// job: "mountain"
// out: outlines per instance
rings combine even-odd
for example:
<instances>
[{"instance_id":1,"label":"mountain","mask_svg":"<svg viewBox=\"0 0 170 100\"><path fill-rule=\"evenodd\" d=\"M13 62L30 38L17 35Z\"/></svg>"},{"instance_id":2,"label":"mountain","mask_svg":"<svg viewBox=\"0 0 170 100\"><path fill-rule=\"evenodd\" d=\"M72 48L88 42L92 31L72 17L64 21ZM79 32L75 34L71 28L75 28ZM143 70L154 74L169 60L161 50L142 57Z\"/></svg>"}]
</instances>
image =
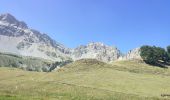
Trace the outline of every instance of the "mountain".
<instances>
[{"instance_id":1,"label":"mountain","mask_svg":"<svg viewBox=\"0 0 170 100\"><path fill-rule=\"evenodd\" d=\"M123 56L123 55L120 51L120 50L115 47L106 45L100 42L93 42L86 45L82 45L72 49L66 47L60 43L57 42L51 38L46 34L40 32L34 29L30 29L25 22L17 20L15 17L8 13L0 15L0 52L10 53L25 56L37 57L54 61L61 61L72 60L76 61L76 60L88 58L95 59L102 61L107 62L118 60L126 60L141 59L140 54L140 48L137 48L128 52L127 54Z\"/></svg>"},{"instance_id":2,"label":"mountain","mask_svg":"<svg viewBox=\"0 0 170 100\"><path fill-rule=\"evenodd\" d=\"M49 36L34 29L30 29L25 22L17 20L15 17L10 14L6 13L8 14L4 14L0 15L0 52L11 53L20 55L25 56L37 57L51 60L56 61L61 61L70 59L77 60L85 58L92 58L107 62L114 60L117 60L121 55L120 51L115 47L108 46L103 44L103 43L98 42L94 43L88 43L90 44L80 46L74 49L70 49L57 42L49 37Z\"/></svg>"},{"instance_id":3,"label":"mountain","mask_svg":"<svg viewBox=\"0 0 170 100\"><path fill-rule=\"evenodd\" d=\"M47 35L39 32L39 31L32 29L28 28L27 24L21 21L19 21L13 16L7 13L8 14L4 14L0 15L0 52L5 52L12 53L25 56L29 56L42 58L51 60L56 61L62 61L68 59L70 58L66 55L69 54L70 50L61 44L52 39Z\"/></svg>"},{"instance_id":4,"label":"mountain","mask_svg":"<svg viewBox=\"0 0 170 100\"><path fill-rule=\"evenodd\" d=\"M82 45L74 49L71 56L74 60L77 60L87 58L91 58L106 62L111 62L109 61L117 60L121 55L120 49L119 51L116 47L107 46L109 45L104 45L103 43L97 42L93 42L91 43L90 43L86 45Z\"/></svg>"}]
</instances>

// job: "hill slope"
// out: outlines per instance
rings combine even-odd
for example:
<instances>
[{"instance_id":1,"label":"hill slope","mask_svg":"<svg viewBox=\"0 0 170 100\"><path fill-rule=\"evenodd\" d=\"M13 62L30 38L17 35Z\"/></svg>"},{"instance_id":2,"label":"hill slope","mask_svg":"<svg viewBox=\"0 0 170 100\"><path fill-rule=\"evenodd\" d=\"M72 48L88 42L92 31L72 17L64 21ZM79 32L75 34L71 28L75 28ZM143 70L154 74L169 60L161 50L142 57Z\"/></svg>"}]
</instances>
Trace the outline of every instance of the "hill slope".
<instances>
[{"instance_id":1,"label":"hill slope","mask_svg":"<svg viewBox=\"0 0 170 100\"><path fill-rule=\"evenodd\" d=\"M92 59L87 60L80 60L67 65L56 71L55 72L47 73L28 72L16 69L4 68L0 68L0 100L16 100L27 100L31 99L40 100L40 99L47 100L71 100L69 99L76 100L153 100L164 99L167 97L161 97L161 94L166 94L170 93L170 69L164 69L152 67L148 65L135 62L116 62L112 64L108 64ZM135 71L131 71L130 68L135 69ZM147 67L149 67L149 71L146 71ZM155 73L159 71L161 73Z\"/></svg>"},{"instance_id":2,"label":"hill slope","mask_svg":"<svg viewBox=\"0 0 170 100\"><path fill-rule=\"evenodd\" d=\"M29 71L47 72L51 71L57 67L59 67L60 65L60 67L66 64L71 62L70 60L59 62L55 62L53 61L40 58L32 57L18 55L5 53L0 53L0 67L11 67L18 68Z\"/></svg>"}]
</instances>

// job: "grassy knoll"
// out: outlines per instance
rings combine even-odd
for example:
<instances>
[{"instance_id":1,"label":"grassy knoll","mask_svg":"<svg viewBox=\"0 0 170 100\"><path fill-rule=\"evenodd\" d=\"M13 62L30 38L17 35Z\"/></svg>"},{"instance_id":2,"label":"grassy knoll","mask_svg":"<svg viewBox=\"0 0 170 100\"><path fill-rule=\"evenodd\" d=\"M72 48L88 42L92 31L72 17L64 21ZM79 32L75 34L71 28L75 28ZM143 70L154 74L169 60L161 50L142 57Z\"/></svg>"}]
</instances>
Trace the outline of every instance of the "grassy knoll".
<instances>
[{"instance_id":1,"label":"grassy knoll","mask_svg":"<svg viewBox=\"0 0 170 100\"><path fill-rule=\"evenodd\" d=\"M64 67L56 71L47 73L43 72L31 72L13 68L9 68L1 67L0 70L0 100L160 100L158 99L166 100L170 99L169 97L161 97L161 94L170 94L170 69L163 69L155 67L140 63L123 61L124 62L115 62L111 64L107 64L99 61L90 59L91 60L80 60L67 65Z\"/></svg>"}]
</instances>

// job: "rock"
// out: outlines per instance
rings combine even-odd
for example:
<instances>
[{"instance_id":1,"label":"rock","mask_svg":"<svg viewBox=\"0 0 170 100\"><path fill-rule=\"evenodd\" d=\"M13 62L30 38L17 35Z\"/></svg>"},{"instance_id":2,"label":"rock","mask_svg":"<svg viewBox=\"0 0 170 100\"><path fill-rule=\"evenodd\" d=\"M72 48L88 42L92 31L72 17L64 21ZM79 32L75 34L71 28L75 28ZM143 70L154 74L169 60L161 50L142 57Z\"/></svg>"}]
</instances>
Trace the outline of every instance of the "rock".
<instances>
[{"instance_id":1,"label":"rock","mask_svg":"<svg viewBox=\"0 0 170 100\"><path fill-rule=\"evenodd\" d=\"M142 60L141 56L140 55L140 48L136 48L132 50L131 50L125 55L119 58L118 60Z\"/></svg>"},{"instance_id":2,"label":"rock","mask_svg":"<svg viewBox=\"0 0 170 100\"><path fill-rule=\"evenodd\" d=\"M87 58L91 58L106 62L111 62L109 61L117 60L121 55L120 50L119 50L115 47L108 46L103 44L104 43L97 42L93 42L86 45L83 45L76 48L72 51L72 53L71 57L75 60L77 60Z\"/></svg>"}]
</instances>

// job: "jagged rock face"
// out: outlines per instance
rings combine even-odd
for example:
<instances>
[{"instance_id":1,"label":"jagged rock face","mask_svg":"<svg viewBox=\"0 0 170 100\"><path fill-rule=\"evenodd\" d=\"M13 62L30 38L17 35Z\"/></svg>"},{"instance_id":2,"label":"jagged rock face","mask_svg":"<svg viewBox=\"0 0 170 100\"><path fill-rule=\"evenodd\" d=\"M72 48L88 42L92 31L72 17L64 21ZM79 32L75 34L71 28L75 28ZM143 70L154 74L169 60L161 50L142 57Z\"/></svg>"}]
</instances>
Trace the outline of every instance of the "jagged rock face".
<instances>
[{"instance_id":1,"label":"jagged rock face","mask_svg":"<svg viewBox=\"0 0 170 100\"><path fill-rule=\"evenodd\" d=\"M10 24L12 26L23 28L28 28L26 24L22 21L19 21L15 19L16 18L11 15L7 13L8 14L2 14L0 17L0 21L5 22L3 23Z\"/></svg>"},{"instance_id":2,"label":"jagged rock face","mask_svg":"<svg viewBox=\"0 0 170 100\"><path fill-rule=\"evenodd\" d=\"M142 60L141 56L140 55L140 48L136 48L132 50L131 50L125 55L119 58L119 60Z\"/></svg>"},{"instance_id":3,"label":"jagged rock face","mask_svg":"<svg viewBox=\"0 0 170 100\"><path fill-rule=\"evenodd\" d=\"M111 62L109 61L117 60L121 55L120 51L117 48L105 45L102 43L96 42L98 43L90 43L87 45L83 45L76 48L72 51L72 55L71 55L74 60L77 60L87 58L91 58L106 62Z\"/></svg>"},{"instance_id":4,"label":"jagged rock face","mask_svg":"<svg viewBox=\"0 0 170 100\"><path fill-rule=\"evenodd\" d=\"M67 53L68 55L70 52L70 50L62 45L58 43L45 34L43 34L35 30L31 29L29 29L25 23L17 20L11 15L9 14L3 14L1 15L0 16L0 52L6 52L13 53L25 56L29 56L38 57L42 58L47 59L58 61L64 60L68 59Z\"/></svg>"}]
</instances>

